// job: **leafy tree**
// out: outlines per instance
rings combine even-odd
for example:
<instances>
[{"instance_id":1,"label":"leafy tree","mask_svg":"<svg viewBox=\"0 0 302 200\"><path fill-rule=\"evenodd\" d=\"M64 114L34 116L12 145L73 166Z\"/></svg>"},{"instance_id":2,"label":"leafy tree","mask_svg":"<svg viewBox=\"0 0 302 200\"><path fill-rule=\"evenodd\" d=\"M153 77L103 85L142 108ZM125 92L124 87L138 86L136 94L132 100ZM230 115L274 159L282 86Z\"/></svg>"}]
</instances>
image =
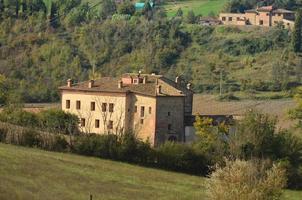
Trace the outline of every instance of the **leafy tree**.
<instances>
[{"instance_id":1,"label":"leafy tree","mask_svg":"<svg viewBox=\"0 0 302 200\"><path fill-rule=\"evenodd\" d=\"M227 154L227 150L226 137L227 136L229 127L223 123L219 124L216 126L213 125L213 120L209 118L205 118L197 116L194 125L196 132L197 137L197 141L195 142L194 147L199 150L202 154L207 155L209 160L212 160L212 164L223 161L222 160L223 156Z\"/></svg>"},{"instance_id":2,"label":"leafy tree","mask_svg":"<svg viewBox=\"0 0 302 200\"><path fill-rule=\"evenodd\" d=\"M2 13L3 13L5 9L4 0L0 0L0 15L2 15Z\"/></svg>"},{"instance_id":3,"label":"leafy tree","mask_svg":"<svg viewBox=\"0 0 302 200\"><path fill-rule=\"evenodd\" d=\"M196 21L196 17L193 11L194 10L190 10L187 15L186 18L186 22L190 24L194 24Z\"/></svg>"},{"instance_id":4,"label":"leafy tree","mask_svg":"<svg viewBox=\"0 0 302 200\"><path fill-rule=\"evenodd\" d=\"M229 143L231 152L235 157L240 158L266 158L272 156L272 149L275 133L276 119L268 117L270 115L258 113L254 111L247 111L245 118L238 122L235 134L231 134Z\"/></svg>"},{"instance_id":5,"label":"leafy tree","mask_svg":"<svg viewBox=\"0 0 302 200\"><path fill-rule=\"evenodd\" d=\"M289 111L289 115L291 118L292 119L297 120L297 127L302 128L302 87L301 87L297 88L297 89L296 93L294 97L296 101L298 104L296 108Z\"/></svg>"},{"instance_id":6,"label":"leafy tree","mask_svg":"<svg viewBox=\"0 0 302 200\"><path fill-rule=\"evenodd\" d=\"M176 17L182 17L183 16L183 12L181 8L179 8L176 13Z\"/></svg>"},{"instance_id":7,"label":"leafy tree","mask_svg":"<svg viewBox=\"0 0 302 200\"><path fill-rule=\"evenodd\" d=\"M122 3L118 8L118 12L119 14L132 15L135 13L135 8L133 4L129 1L126 1Z\"/></svg>"},{"instance_id":8,"label":"leafy tree","mask_svg":"<svg viewBox=\"0 0 302 200\"><path fill-rule=\"evenodd\" d=\"M293 50L296 52L301 52L301 45L302 39L301 41L302 34L301 36L302 16L302 9L299 9L297 12L295 22L294 29L292 35L292 42Z\"/></svg>"},{"instance_id":9,"label":"leafy tree","mask_svg":"<svg viewBox=\"0 0 302 200\"><path fill-rule=\"evenodd\" d=\"M151 19L153 15L153 11L151 6L149 2L150 1L145 1L144 7L142 11L142 12L146 19L150 20Z\"/></svg>"},{"instance_id":10,"label":"leafy tree","mask_svg":"<svg viewBox=\"0 0 302 200\"><path fill-rule=\"evenodd\" d=\"M112 16L115 12L116 14L116 5L114 1L112 0L104 0L102 4L101 3L101 8L100 17L103 19L107 19L107 18Z\"/></svg>"}]
</instances>

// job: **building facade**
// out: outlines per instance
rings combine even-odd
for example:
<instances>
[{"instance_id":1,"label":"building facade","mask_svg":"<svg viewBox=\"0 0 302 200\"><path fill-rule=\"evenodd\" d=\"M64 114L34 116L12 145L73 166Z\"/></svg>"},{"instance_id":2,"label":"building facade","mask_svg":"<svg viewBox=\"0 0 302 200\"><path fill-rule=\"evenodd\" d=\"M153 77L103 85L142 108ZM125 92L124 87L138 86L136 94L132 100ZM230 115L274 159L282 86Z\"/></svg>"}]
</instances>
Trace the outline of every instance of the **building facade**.
<instances>
[{"instance_id":1,"label":"building facade","mask_svg":"<svg viewBox=\"0 0 302 200\"><path fill-rule=\"evenodd\" d=\"M260 7L255 9L250 10L246 10L245 13L220 13L219 18L222 22L223 24L228 25L252 25L269 27L273 26L282 25L286 28L292 29L294 26L295 15L293 11L291 11L283 9L278 9L272 6L268 6L264 7Z\"/></svg>"},{"instance_id":2,"label":"building facade","mask_svg":"<svg viewBox=\"0 0 302 200\"><path fill-rule=\"evenodd\" d=\"M131 131L137 135L137 137L145 141L149 141L152 145L156 146L169 140L185 142L185 118L192 115L192 109L193 93L191 89L191 84L187 83L179 77L172 81L160 75L134 74L125 74L120 78L105 77L98 80L92 80L75 84L70 80L67 81L67 85L59 88L61 92L62 108L65 112L69 112L78 116L80 121L79 125L82 132L90 133L103 134L109 133L121 134L127 131Z\"/></svg>"}]
</instances>

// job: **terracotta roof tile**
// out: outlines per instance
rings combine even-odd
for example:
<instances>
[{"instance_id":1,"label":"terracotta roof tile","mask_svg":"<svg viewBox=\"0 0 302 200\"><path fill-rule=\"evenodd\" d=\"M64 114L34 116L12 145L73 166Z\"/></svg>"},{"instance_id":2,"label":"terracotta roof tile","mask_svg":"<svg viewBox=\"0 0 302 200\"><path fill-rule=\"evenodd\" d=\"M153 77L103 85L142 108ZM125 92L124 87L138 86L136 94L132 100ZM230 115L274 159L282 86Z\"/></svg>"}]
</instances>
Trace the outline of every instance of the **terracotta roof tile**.
<instances>
[{"instance_id":1,"label":"terracotta roof tile","mask_svg":"<svg viewBox=\"0 0 302 200\"><path fill-rule=\"evenodd\" d=\"M119 88L118 85L122 78L105 77L95 80L92 88L88 88L89 81L82 82L74 84L70 87L66 86L59 87L60 90L88 91L95 92L106 92L121 93L125 93L130 92L150 96L185 96L185 94L188 90L184 85L180 85L171 80L164 77L160 75L152 75L140 74L140 78L147 77L146 83L133 84L123 84L122 88ZM136 78L139 76L136 74L125 74L121 77L127 77ZM157 87L161 85L161 93L157 95Z\"/></svg>"}]
</instances>

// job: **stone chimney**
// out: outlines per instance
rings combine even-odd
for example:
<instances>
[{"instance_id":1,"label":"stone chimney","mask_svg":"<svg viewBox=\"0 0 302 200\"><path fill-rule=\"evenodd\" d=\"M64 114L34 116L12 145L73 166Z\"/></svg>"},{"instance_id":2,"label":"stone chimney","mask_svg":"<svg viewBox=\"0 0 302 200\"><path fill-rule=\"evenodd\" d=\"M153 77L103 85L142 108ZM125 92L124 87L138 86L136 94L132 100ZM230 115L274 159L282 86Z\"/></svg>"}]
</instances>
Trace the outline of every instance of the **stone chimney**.
<instances>
[{"instance_id":1,"label":"stone chimney","mask_svg":"<svg viewBox=\"0 0 302 200\"><path fill-rule=\"evenodd\" d=\"M123 81L121 79L118 83L118 87L120 90L123 86Z\"/></svg>"},{"instance_id":2,"label":"stone chimney","mask_svg":"<svg viewBox=\"0 0 302 200\"><path fill-rule=\"evenodd\" d=\"M73 82L72 79L68 79L67 82L67 87L72 87Z\"/></svg>"},{"instance_id":3,"label":"stone chimney","mask_svg":"<svg viewBox=\"0 0 302 200\"><path fill-rule=\"evenodd\" d=\"M88 84L88 88L93 88L94 86L94 80L89 80Z\"/></svg>"},{"instance_id":4,"label":"stone chimney","mask_svg":"<svg viewBox=\"0 0 302 200\"><path fill-rule=\"evenodd\" d=\"M192 89L192 84L190 83L187 84L187 89L190 90Z\"/></svg>"},{"instance_id":5,"label":"stone chimney","mask_svg":"<svg viewBox=\"0 0 302 200\"><path fill-rule=\"evenodd\" d=\"M162 91L162 86L160 85L158 85L156 89L156 93L159 94L163 93L162 92L161 89Z\"/></svg>"},{"instance_id":6,"label":"stone chimney","mask_svg":"<svg viewBox=\"0 0 302 200\"><path fill-rule=\"evenodd\" d=\"M143 79L143 84L146 84L147 82L147 76L144 76Z\"/></svg>"}]
</instances>

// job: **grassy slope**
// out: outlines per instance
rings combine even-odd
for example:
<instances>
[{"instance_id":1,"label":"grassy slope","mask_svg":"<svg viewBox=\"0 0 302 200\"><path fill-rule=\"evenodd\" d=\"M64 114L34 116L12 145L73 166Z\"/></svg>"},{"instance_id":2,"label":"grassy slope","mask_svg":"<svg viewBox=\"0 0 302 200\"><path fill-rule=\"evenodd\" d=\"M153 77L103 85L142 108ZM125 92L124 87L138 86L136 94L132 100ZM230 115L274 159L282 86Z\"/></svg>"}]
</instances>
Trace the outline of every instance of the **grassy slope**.
<instances>
[{"instance_id":1,"label":"grassy slope","mask_svg":"<svg viewBox=\"0 0 302 200\"><path fill-rule=\"evenodd\" d=\"M89 193L93 194L95 199L176 199L202 199L204 193L203 178L153 169L149 169L121 163L98 159L67 154L48 152L32 149L0 144L0 199L26 199L30 200L39 199L89 199Z\"/></svg>"},{"instance_id":2,"label":"grassy slope","mask_svg":"<svg viewBox=\"0 0 302 200\"><path fill-rule=\"evenodd\" d=\"M89 199L89 194L93 194L95 199L180 199L204 199L205 191L202 178L193 176L140 167L122 163L98 159L67 154L49 152L33 149L0 144L0 199L22 199L26 200L43 199ZM298 200L302 193L297 191L286 191L283 199L294 200Z\"/></svg>"},{"instance_id":3,"label":"grassy slope","mask_svg":"<svg viewBox=\"0 0 302 200\"><path fill-rule=\"evenodd\" d=\"M217 14L218 14L223 7L225 3L228 0L190 0L188 1L180 1L176 3L172 2L167 4L164 6L167 12L168 16L175 16L176 13L179 8L181 8L184 12L185 15L189 10L193 10L195 14L200 14L204 16L207 16L211 11Z\"/></svg>"}]
</instances>

